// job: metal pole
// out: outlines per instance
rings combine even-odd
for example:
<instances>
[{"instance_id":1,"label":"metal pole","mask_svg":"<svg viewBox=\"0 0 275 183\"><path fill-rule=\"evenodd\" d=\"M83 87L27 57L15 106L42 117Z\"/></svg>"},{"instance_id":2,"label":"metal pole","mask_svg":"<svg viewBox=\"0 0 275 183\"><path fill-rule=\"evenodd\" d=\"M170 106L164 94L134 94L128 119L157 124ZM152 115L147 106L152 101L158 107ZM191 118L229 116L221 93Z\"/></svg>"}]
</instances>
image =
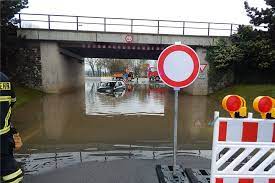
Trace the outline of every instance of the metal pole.
<instances>
[{"instance_id":1,"label":"metal pole","mask_svg":"<svg viewBox=\"0 0 275 183\"><path fill-rule=\"evenodd\" d=\"M185 33L184 32L185 26L185 22L183 22L183 36Z\"/></svg>"},{"instance_id":2,"label":"metal pole","mask_svg":"<svg viewBox=\"0 0 275 183\"><path fill-rule=\"evenodd\" d=\"M48 29L50 30L51 29L50 26L50 15L48 15Z\"/></svg>"},{"instance_id":3,"label":"metal pole","mask_svg":"<svg viewBox=\"0 0 275 183\"><path fill-rule=\"evenodd\" d=\"M104 18L104 32L106 32L106 18Z\"/></svg>"},{"instance_id":4,"label":"metal pole","mask_svg":"<svg viewBox=\"0 0 275 183\"><path fill-rule=\"evenodd\" d=\"M160 26L159 28L160 24L160 21L158 19L157 23L158 25L157 30L157 34L159 34Z\"/></svg>"},{"instance_id":5,"label":"metal pole","mask_svg":"<svg viewBox=\"0 0 275 183\"><path fill-rule=\"evenodd\" d=\"M78 21L79 23L78 16L76 16L76 27L78 32L79 28L78 25L79 27L79 25Z\"/></svg>"},{"instance_id":6,"label":"metal pole","mask_svg":"<svg viewBox=\"0 0 275 183\"><path fill-rule=\"evenodd\" d=\"M178 96L179 88L174 88L175 94L175 101L174 99L175 104L174 113L174 131L173 129L174 137L174 147L173 154L174 152L173 163L173 173L175 176L176 172L176 163L177 147L177 134L178 118Z\"/></svg>"},{"instance_id":7,"label":"metal pole","mask_svg":"<svg viewBox=\"0 0 275 183\"><path fill-rule=\"evenodd\" d=\"M19 12L19 28L22 28L21 19L21 14Z\"/></svg>"},{"instance_id":8,"label":"metal pole","mask_svg":"<svg viewBox=\"0 0 275 183\"><path fill-rule=\"evenodd\" d=\"M131 19L131 33L133 33L133 19Z\"/></svg>"},{"instance_id":9,"label":"metal pole","mask_svg":"<svg viewBox=\"0 0 275 183\"><path fill-rule=\"evenodd\" d=\"M208 37L210 34L210 23L208 23Z\"/></svg>"}]
</instances>

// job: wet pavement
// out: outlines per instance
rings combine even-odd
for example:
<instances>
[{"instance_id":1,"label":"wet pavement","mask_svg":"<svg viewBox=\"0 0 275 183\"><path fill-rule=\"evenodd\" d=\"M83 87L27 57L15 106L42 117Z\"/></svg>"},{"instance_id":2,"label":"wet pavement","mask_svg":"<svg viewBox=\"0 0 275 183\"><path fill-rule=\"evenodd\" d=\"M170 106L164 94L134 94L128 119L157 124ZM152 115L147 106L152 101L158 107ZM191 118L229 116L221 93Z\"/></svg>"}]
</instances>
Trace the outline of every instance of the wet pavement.
<instances>
[{"instance_id":1,"label":"wet pavement","mask_svg":"<svg viewBox=\"0 0 275 183\"><path fill-rule=\"evenodd\" d=\"M50 152L44 153L35 153L35 152L27 154L17 154L17 161L22 163L23 167L24 165L25 174L30 175L35 175L47 172L53 170L70 166L77 164L81 164L89 162L104 162L118 160L159 160L165 158L169 158L173 156L173 152L172 152L170 147L157 147L153 149L150 147L130 145L115 145L112 150L100 150L96 148L90 148L77 152L63 152L61 149ZM204 158L211 159L211 150L178 150L178 156L191 156Z\"/></svg>"},{"instance_id":2,"label":"wet pavement","mask_svg":"<svg viewBox=\"0 0 275 183\"><path fill-rule=\"evenodd\" d=\"M26 182L33 183L39 182L40 183L57 183L61 182L72 183L78 182L79 183L158 183L158 180L155 168L157 164L166 165L171 163L172 158L163 158L156 160L118 160L102 162L90 162L78 164L51 172L35 176L27 176L25 179ZM197 168L210 169L210 160L199 157L193 156L180 156L178 159L178 164L186 168Z\"/></svg>"},{"instance_id":3,"label":"wet pavement","mask_svg":"<svg viewBox=\"0 0 275 183\"><path fill-rule=\"evenodd\" d=\"M57 169L78 164L98 161L145 160L154 161L172 156L173 108L174 104L173 97L174 99L173 91L162 84L151 84L139 79L139 83L133 82L128 85L124 93L120 93L116 95L97 94L96 89L99 84L100 80L96 78L86 78L85 88L80 89L74 92L57 95L46 95L39 99L32 101L17 109L12 117L14 122L21 134L24 144L24 148L16 154L17 159L22 165L27 175L35 175L34 177ZM209 157L209 151L212 145L212 127L207 125L213 118L213 110L219 110L219 103L206 96L191 96L181 93L179 97L179 112L178 141L179 149L184 153L188 153L195 156L204 154L203 157Z\"/></svg>"}]
</instances>

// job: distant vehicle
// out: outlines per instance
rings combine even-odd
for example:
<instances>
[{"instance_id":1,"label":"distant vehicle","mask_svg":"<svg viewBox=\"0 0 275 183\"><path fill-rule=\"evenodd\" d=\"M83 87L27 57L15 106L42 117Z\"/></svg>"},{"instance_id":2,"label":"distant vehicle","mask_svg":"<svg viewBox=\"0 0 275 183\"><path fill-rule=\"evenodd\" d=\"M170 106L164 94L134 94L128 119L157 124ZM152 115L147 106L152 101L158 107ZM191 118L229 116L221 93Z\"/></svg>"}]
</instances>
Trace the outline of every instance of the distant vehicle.
<instances>
[{"instance_id":1,"label":"distant vehicle","mask_svg":"<svg viewBox=\"0 0 275 183\"><path fill-rule=\"evenodd\" d=\"M134 74L131 70L128 74L128 78L127 79L128 81L132 81L134 78Z\"/></svg>"},{"instance_id":2,"label":"distant vehicle","mask_svg":"<svg viewBox=\"0 0 275 183\"><path fill-rule=\"evenodd\" d=\"M134 76L133 71L129 70L131 69L126 68L125 71L121 72L117 72L113 74L113 80L119 80L132 81L133 78L134 80Z\"/></svg>"},{"instance_id":3,"label":"distant vehicle","mask_svg":"<svg viewBox=\"0 0 275 183\"><path fill-rule=\"evenodd\" d=\"M159 76L156 68L154 67L148 67L148 71L147 75L149 79L149 81L160 81L160 77Z\"/></svg>"},{"instance_id":4,"label":"distant vehicle","mask_svg":"<svg viewBox=\"0 0 275 183\"><path fill-rule=\"evenodd\" d=\"M113 79L118 80L123 80L123 78L124 74L120 72L117 72L113 74Z\"/></svg>"},{"instance_id":5,"label":"distant vehicle","mask_svg":"<svg viewBox=\"0 0 275 183\"><path fill-rule=\"evenodd\" d=\"M98 92L103 93L110 93L122 91L126 89L126 86L124 82L122 81L110 81L106 82L101 82L99 87L97 89Z\"/></svg>"}]
</instances>

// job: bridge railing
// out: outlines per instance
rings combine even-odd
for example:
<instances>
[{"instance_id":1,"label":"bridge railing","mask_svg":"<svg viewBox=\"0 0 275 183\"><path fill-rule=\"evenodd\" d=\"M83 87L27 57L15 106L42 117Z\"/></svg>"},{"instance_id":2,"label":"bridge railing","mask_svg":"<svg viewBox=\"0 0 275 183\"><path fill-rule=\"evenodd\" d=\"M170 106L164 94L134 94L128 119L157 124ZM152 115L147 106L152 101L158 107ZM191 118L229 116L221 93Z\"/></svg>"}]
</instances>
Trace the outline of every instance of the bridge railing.
<instances>
[{"instance_id":1,"label":"bridge railing","mask_svg":"<svg viewBox=\"0 0 275 183\"><path fill-rule=\"evenodd\" d=\"M136 19L120 18L98 17L81 16L63 15L35 14L25 13L20 13L15 16L19 20L18 27L21 28L33 28L53 30L64 30L87 31L117 32L134 33L141 33L160 34L183 35L218 36L229 36L236 32L239 24L225 23L203 22L187 21L157 20L147 19Z\"/></svg>"}]
</instances>

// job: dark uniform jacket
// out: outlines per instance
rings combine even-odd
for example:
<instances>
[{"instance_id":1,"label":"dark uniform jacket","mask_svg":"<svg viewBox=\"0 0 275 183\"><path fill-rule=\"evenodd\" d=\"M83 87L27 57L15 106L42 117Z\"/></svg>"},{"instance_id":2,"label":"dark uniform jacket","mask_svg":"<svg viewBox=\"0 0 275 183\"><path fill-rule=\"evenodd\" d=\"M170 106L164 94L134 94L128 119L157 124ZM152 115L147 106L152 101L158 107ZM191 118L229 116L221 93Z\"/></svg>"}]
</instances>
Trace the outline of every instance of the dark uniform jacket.
<instances>
[{"instance_id":1,"label":"dark uniform jacket","mask_svg":"<svg viewBox=\"0 0 275 183\"><path fill-rule=\"evenodd\" d=\"M12 107L16 101L15 93L14 92L11 83L8 78L4 73L0 72L0 101L1 121L0 126L1 146L1 156L12 153L12 151L14 144L12 136L13 133L15 133L12 127L11 128L10 116L11 118Z\"/></svg>"},{"instance_id":2,"label":"dark uniform jacket","mask_svg":"<svg viewBox=\"0 0 275 183\"><path fill-rule=\"evenodd\" d=\"M8 78L4 73L0 72L0 102L1 120L0 127L1 127L0 131L1 143L1 167L0 172L1 180L0 182L7 183L18 183L22 181L23 177L23 173L13 156L13 149L15 146L13 138L13 134L17 133L14 127L12 127L10 120L12 107L16 101L15 93L14 92L11 83Z\"/></svg>"}]
</instances>

